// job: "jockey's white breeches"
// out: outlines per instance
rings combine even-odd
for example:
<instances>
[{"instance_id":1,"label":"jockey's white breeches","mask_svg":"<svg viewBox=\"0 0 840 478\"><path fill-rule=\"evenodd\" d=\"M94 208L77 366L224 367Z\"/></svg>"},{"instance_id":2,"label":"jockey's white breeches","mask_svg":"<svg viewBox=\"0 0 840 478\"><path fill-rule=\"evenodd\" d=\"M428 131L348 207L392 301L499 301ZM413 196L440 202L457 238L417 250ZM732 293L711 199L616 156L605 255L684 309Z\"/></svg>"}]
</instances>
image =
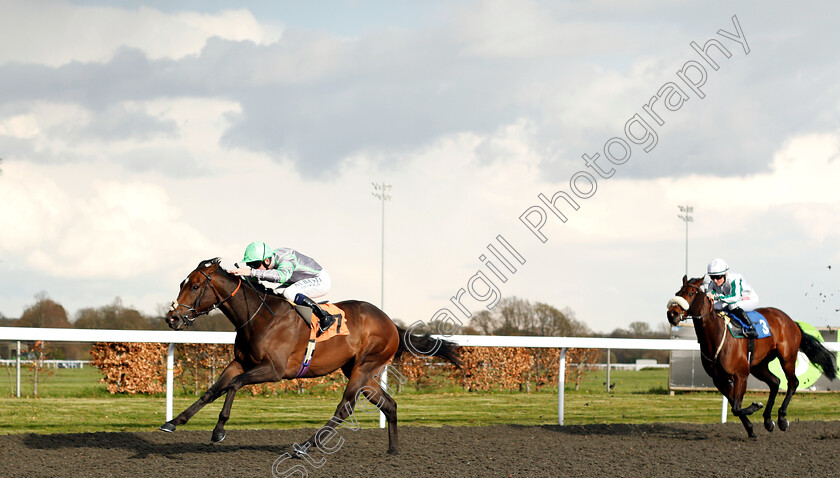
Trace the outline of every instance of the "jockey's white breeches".
<instances>
[{"instance_id":1,"label":"jockey's white breeches","mask_svg":"<svg viewBox=\"0 0 840 478\"><path fill-rule=\"evenodd\" d=\"M293 302L296 294L300 293L310 298L316 298L321 297L327 294L331 287L331 280L329 274L323 269L317 276L301 280L293 283L283 290L282 295L288 300Z\"/></svg>"}]
</instances>

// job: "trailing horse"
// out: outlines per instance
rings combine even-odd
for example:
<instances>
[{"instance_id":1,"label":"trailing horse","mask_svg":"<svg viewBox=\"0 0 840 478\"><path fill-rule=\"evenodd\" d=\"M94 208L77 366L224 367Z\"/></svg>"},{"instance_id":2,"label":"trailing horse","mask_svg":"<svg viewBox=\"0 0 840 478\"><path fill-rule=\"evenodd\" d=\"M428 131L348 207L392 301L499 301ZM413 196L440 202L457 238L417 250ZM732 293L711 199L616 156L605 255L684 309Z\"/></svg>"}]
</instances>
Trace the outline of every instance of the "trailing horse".
<instances>
[{"instance_id":1,"label":"trailing horse","mask_svg":"<svg viewBox=\"0 0 840 478\"><path fill-rule=\"evenodd\" d=\"M406 350L417 351L444 358L460 368L457 346L451 342L435 339L427 335L415 336L396 326L384 312L370 303L352 300L335 303L345 314L345 323L351 334L336 336L321 344L308 366L302 368L311 330L289 302L258 285L229 273L220 266L220 258L215 258L201 263L181 284L179 294L165 320L172 329L179 330L190 324L199 316L219 308L236 328L234 358L226 367L217 381L193 404L174 418L160 427L162 431L173 432L178 425L184 424L204 406L226 393L226 398L211 438L214 443L225 439L225 427L236 392L245 385L291 379L303 371L301 377L315 377L327 375L340 368L348 378L348 384L332 418L327 422L327 426L334 426L343 421L353 412L358 395L363 395L383 412L387 419L389 441L388 454L396 454L398 450L396 403L375 378L386 363ZM316 434L301 446L316 445Z\"/></svg>"},{"instance_id":2,"label":"trailing horse","mask_svg":"<svg viewBox=\"0 0 840 478\"><path fill-rule=\"evenodd\" d=\"M771 307L755 309L766 318L771 336L755 340L755 349L750 358L747 339L730 338L725 321L714 310L712 301L701 288L703 278L688 279L684 275L682 287L669 302L667 308L667 320L676 327L683 319L692 318L700 347L702 364L720 392L728 399L734 415L739 417L748 434L753 439L756 435L748 416L764 406L760 403L753 403L748 407L742 409L742 401L750 373L768 385L770 390L767 405L763 414L765 428L771 432L776 428L772 418L772 411L781 380L768 369L769 363L778 357L788 384L786 394L778 413L778 426L783 432L788 428L787 409L799 383L795 373L797 355L800 350L830 379L835 379L837 374L836 357L815 338L803 332L800 326L781 310Z\"/></svg>"}]
</instances>

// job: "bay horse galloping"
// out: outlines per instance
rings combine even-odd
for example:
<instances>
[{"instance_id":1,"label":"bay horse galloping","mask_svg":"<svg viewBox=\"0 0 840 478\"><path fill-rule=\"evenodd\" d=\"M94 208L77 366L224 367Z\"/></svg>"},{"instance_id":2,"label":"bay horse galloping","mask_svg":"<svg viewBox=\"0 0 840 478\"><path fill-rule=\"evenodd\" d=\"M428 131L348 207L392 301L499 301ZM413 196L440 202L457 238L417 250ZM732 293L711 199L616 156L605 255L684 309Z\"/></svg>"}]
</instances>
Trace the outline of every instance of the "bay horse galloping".
<instances>
[{"instance_id":1,"label":"bay horse galloping","mask_svg":"<svg viewBox=\"0 0 840 478\"><path fill-rule=\"evenodd\" d=\"M684 275L682 287L669 302L667 308L667 320L676 327L683 319L692 318L700 347L702 364L718 389L729 400L733 415L739 417L750 438L757 437L748 416L762 408L763 404L754 402L748 407L742 409L742 402L750 373L768 385L770 390L767 405L763 414L765 428L771 432L776 428L772 418L772 410L780 385L780 379L769 370L769 362L778 357L788 384L786 394L778 413L779 428L784 431L788 428L787 407L799 383L795 373L797 355L800 350L830 379L836 379L837 369L835 355L829 351L815 338L803 332L800 326L781 310L769 307L755 309L765 317L772 336L755 340L755 349L748 364L748 340L730 338L725 321L713 308L713 303L702 288L703 278L688 279Z\"/></svg>"},{"instance_id":2,"label":"bay horse galloping","mask_svg":"<svg viewBox=\"0 0 840 478\"><path fill-rule=\"evenodd\" d=\"M389 455L398 453L396 403L375 378L386 363L406 350L419 351L444 358L460 368L461 364L455 344L429 337L412 335L400 328L380 309L367 302L351 300L335 303L346 315L344 322L351 334L336 336L319 345L307 369L302 368L311 330L289 302L257 284L233 275L220 266L220 258L204 261L182 282L177 300L164 319L172 329L179 330L199 316L219 308L236 328L234 358L226 367L218 379L194 404L160 427L162 431L173 432L177 425L183 425L204 406L226 393L226 398L211 438L214 443L225 439L225 427L236 392L245 385L269 382L295 378L298 372L305 370L304 378L325 376L340 368L348 378L348 384L333 417L326 425L333 428L344 421L353 411L358 395L362 394L385 414L388 423ZM316 444L317 433L300 447L304 450Z\"/></svg>"}]
</instances>

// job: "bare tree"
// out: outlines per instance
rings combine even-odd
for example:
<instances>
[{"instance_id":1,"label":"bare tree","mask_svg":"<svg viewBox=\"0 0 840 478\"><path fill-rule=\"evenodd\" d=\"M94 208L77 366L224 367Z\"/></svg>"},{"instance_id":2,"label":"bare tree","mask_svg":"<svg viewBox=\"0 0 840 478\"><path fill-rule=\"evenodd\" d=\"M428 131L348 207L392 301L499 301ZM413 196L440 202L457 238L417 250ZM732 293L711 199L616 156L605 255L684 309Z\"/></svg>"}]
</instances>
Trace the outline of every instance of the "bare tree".
<instances>
[{"instance_id":1,"label":"bare tree","mask_svg":"<svg viewBox=\"0 0 840 478\"><path fill-rule=\"evenodd\" d=\"M132 308L125 307L119 297L116 297L112 303L98 308L88 308L80 309L76 314L75 324L76 328L89 328L131 330L143 330L149 328L149 320L136 310Z\"/></svg>"},{"instance_id":2,"label":"bare tree","mask_svg":"<svg viewBox=\"0 0 840 478\"><path fill-rule=\"evenodd\" d=\"M470 320L470 326L480 334L487 335L491 335L498 326L495 318L491 312L483 309L482 311L475 313Z\"/></svg>"},{"instance_id":3,"label":"bare tree","mask_svg":"<svg viewBox=\"0 0 840 478\"><path fill-rule=\"evenodd\" d=\"M562 336L583 336L592 334L590 330L583 322L576 320L574 312L570 308L566 307L561 310L547 304L539 302L533 303L527 300L514 297L504 298L492 311L483 310L474 314L470 322L470 328L480 334L511 335Z\"/></svg>"},{"instance_id":4,"label":"bare tree","mask_svg":"<svg viewBox=\"0 0 840 478\"><path fill-rule=\"evenodd\" d=\"M37 398L38 396L38 390L39 378L41 381L42 379L55 373L45 367L45 362L49 350L46 342L36 341L30 348L29 354L32 361L29 366L30 369L33 373L33 396Z\"/></svg>"},{"instance_id":5,"label":"bare tree","mask_svg":"<svg viewBox=\"0 0 840 478\"><path fill-rule=\"evenodd\" d=\"M629 331L631 336L636 337L646 337L652 335L652 331L649 324L646 322L637 321L629 324Z\"/></svg>"}]
</instances>

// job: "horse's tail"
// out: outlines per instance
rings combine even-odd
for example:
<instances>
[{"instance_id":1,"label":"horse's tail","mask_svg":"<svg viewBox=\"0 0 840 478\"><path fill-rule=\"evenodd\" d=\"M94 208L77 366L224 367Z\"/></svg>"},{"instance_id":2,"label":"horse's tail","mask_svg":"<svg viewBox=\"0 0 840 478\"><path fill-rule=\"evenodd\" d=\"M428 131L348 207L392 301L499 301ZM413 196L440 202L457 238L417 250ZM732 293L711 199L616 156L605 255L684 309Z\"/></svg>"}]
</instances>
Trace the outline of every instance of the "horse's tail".
<instances>
[{"instance_id":1,"label":"horse's tail","mask_svg":"<svg viewBox=\"0 0 840 478\"><path fill-rule=\"evenodd\" d=\"M809 360L819 368L829 379L834 380L837 376L837 372L836 355L824 347L817 339L803 331L801 326L797 325L800 329L802 338L801 339L799 349L807 356Z\"/></svg>"},{"instance_id":2,"label":"horse's tail","mask_svg":"<svg viewBox=\"0 0 840 478\"><path fill-rule=\"evenodd\" d=\"M398 327L397 328L399 335L399 345L394 357L394 361L399 360L403 352L407 351L416 356L421 357L428 357L435 356L440 357L448 361L460 369L463 365L458 352L458 345L450 341L434 338L428 333L421 335L411 335L408 330Z\"/></svg>"}]
</instances>

